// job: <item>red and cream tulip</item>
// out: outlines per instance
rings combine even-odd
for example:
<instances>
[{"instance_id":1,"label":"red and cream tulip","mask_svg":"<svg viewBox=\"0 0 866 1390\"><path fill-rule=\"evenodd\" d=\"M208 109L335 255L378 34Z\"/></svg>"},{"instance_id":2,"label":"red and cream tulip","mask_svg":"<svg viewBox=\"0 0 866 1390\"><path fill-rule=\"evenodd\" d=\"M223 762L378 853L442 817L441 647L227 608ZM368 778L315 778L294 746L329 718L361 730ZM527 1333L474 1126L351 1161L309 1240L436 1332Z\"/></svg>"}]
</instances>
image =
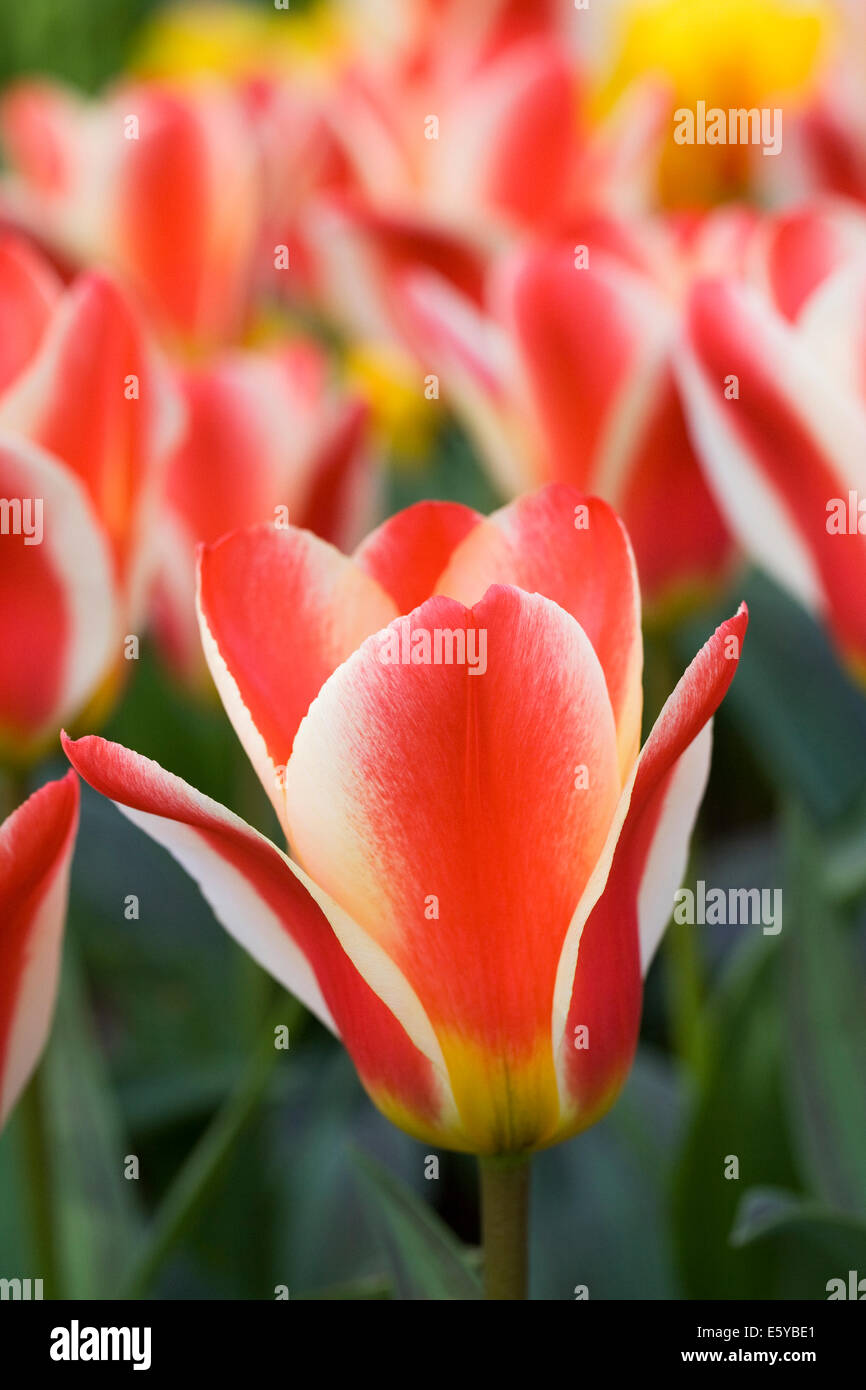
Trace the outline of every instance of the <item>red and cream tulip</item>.
<instances>
[{"instance_id":1,"label":"red and cream tulip","mask_svg":"<svg viewBox=\"0 0 866 1390\"><path fill-rule=\"evenodd\" d=\"M468 11L463 4L424 4L406 13L403 39L379 44L345 68L326 112L349 175L337 192L312 201L305 220L312 288L330 313L354 335L379 343L401 337L401 308L393 293L395 274L411 265L434 271L471 299L478 299L486 260L519 235L551 235L569 225L578 212L594 207L631 211L642 206L647 150L659 143L661 106L646 85L628 93L600 122L589 111L587 75L573 39L584 20L558 3L512 4L507 0Z\"/></svg>"},{"instance_id":2,"label":"red and cream tulip","mask_svg":"<svg viewBox=\"0 0 866 1390\"><path fill-rule=\"evenodd\" d=\"M155 628L168 664L190 684L207 675L199 638L195 601L195 556L198 543L213 543L227 532L263 521L304 527L346 549L355 544L371 521L376 483L366 405L358 396L334 389L326 354L312 342L299 341L277 352L236 352L178 374L186 410L184 430L169 464L156 544L159 565L151 604Z\"/></svg>"},{"instance_id":3,"label":"red and cream tulip","mask_svg":"<svg viewBox=\"0 0 866 1390\"><path fill-rule=\"evenodd\" d=\"M792 315L825 277L866 250L866 220L857 209L830 201L767 218L739 206L706 215L631 222L602 216L581 219L568 241L536 243L500 261L489 277L483 310L439 275L405 272L394 297L402 300L409 339L424 369L440 376L443 394L463 419L500 490L510 496L549 480L564 481L604 496L623 516L635 550L644 598L652 611L700 595L719 583L730 567L735 549L720 506L703 475L689 431L674 363L690 287L697 279L720 271L761 286L786 315Z\"/></svg>"},{"instance_id":4,"label":"red and cream tulip","mask_svg":"<svg viewBox=\"0 0 866 1390\"><path fill-rule=\"evenodd\" d=\"M37 1064L48 1037L56 999L68 895L68 883L78 818L78 781L71 771L62 780L48 783L23 802L0 826L0 1125L1 1129Z\"/></svg>"},{"instance_id":5,"label":"red and cream tulip","mask_svg":"<svg viewBox=\"0 0 866 1390\"><path fill-rule=\"evenodd\" d=\"M507 260L490 280L487 311L481 312L438 277L415 275L405 278L405 293L415 315L415 344L425 369L440 376L443 393L465 422L498 487L507 497L548 480L563 481L604 496L622 514L635 549L642 591L653 607L716 583L732 557L731 541L715 502L702 477L688 437L670 354L679 319L674 293L661 280L639 235L619 224L604 222L584 241L534 246Z\"/></svg>"},{"instance_id":6,"label":"red and cream tulip","mask_svg":"<svg viewBox=\"0 0 866 1390\"><path fill-rule=\"evenodd\" d=\"M127 85L93 102L45 82L23 82L6 93L0 115L0 129L10 169L3 192L4 209L41 240L81 265L106 264L132 282L164 334L181 345L210 348L236 339L247 319L262 215L259 158L250 120L238 96L213 86L180 91L158 84Z\"/></svg>"},{"instance_id":7,"label":"red and cream tulip","mask_svg":"<svg viewBox=\"0 0 866 1390\"><path fill-rule=\"evenodd\" d=\"M786 318L765 295L730 280L711 279L695 287L691 297L679 373L695 445L721 505L746 551L830 628L844 658L861 678L866 678L866 368L866 261L844 263L805 298L793 318Z\"/></svg>"},{"instance_id":8,"label":"red and cream tulip","mask_svg":"<svg viewBox=\"0 0 866 1390\"><path fill-rule=\"evenodd\" d=\"M135 309L111 279L98 273L85 274L65 290L46 263L16 238L0 241L0 323L4 345L0 367L0 493L4 506L0 551L0 750L9 761L28 760L94 697L106 694L123 663L122 640L141 616L149 580L151 523L163 467L178 424L178 402Z\"/></svg>"},{"instance_id":9,"label":"red and cream tulip","mask_svg":"<svg viewBox=\"0 0 866 1390\"><path fill-rule=\"evenodd\" d=\"M631 1065L641 1016L641 981L669 917L708 769L712 716L734 676L747 619L744 608L719 628L692 662L640 750L642 646L637 575L625 529L606 503L556 485L485 518L455 503L421 503L386 522L349 558L308 532L261 527L232 534L201 552L199 580L200 621L205 652L225 707L281 819L288 853L227 810L144 757L93 736L65 744L76 769L188 868L229 933L344 1042L372 1099L391 1120L423 1141L481 1154L525 1152L561 1141L595 1121L612 1103Z\"/></svg>"}]
</instances>

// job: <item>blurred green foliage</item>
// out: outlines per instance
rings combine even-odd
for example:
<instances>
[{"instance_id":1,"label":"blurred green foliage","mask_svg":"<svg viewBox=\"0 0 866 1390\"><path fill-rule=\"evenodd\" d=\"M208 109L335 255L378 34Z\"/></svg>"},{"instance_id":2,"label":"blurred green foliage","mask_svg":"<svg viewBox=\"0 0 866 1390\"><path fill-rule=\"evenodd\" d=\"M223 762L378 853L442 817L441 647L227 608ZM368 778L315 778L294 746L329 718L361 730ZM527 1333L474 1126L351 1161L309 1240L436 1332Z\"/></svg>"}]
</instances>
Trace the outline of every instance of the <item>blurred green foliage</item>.
<instances>
[{"instance_id":1,"label":"blurred green foliage","mask_svg":"<svg viewBox=\"0 0 866 1390\"><path fill-rule=\"evenodd\" d=\"M8 4L0 7L0 82L6 83L14 76L47 75L69 82L89 91L97 91L124 66L134 34L145 17L158 7L155 0L70 0L27 0L26 4Z\"/></svg>"}]
</instances>

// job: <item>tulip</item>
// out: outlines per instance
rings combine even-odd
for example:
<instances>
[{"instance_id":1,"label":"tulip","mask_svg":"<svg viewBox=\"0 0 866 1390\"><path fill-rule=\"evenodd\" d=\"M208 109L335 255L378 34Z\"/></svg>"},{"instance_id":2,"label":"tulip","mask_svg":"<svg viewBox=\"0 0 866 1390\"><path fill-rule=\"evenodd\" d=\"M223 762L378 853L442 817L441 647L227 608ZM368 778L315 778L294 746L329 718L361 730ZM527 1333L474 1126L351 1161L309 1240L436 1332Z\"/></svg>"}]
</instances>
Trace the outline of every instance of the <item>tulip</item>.
<instances>
[{"instance_id":1,"label":"tulip","mask_svg":"<svg viewBox=\"0 0 866 1390\"><path fill-rule=\"evenodd\" d=\"M466 425L499 490L510 496L554 478L601 494L621 513L635 548L643 595L653 616L663 616L716 588L731 567L735 548L721 508L702 471L686 419L675 361L691 284L708 275L722 272L756 284L790 317L827 277L866 252L866 216L841 202L827 201L764 218L749 208L732 207L706 215L631 222L601 215L580 219L568 241L538 242L493 264L481 309L439 275L405 270L392 293L402 304L406 336L425 371L438 374L444 395Z\"/></svg>"},{"instance_id":2,"label":"tulip","mask_svg":"<svg viewBox=\"0 0 866 1390\"><path fill-rule=\"evenodd\" d=\"M312 199L301 228L314 293L338 322L356 336L380 345L401 339L404 325L392 292L395 273L412 265L434 270L462 292L477 300L485 259L517 234L554 233L589 205L628 210L643 204L643 170L660 137L658 95L646 85L630 93L599 123L588 110L586 77L557 4L528 5L494 4L469 19L463 4L417 5L409 15L405 41L377 46L345 69L326 112L348 173L342 184Z\"/></svg>"},{"instance_id":3,"label":"tulip","mask_svg":"<svg viewBox=\"0 0 866 1390\"><path fill-rule=\"evenodd\" d=\"M637 235L615 222L593 226L586 265L575 263L586 245L582 233L573 242L535 245L506 260L491 278L485 313L454 292L441 277L413 273L404 278L404 297L415 317L413 339L426 371L438 374L445 395L469 429L499 489L508 497L552 479L602 494L622 515L635 548L642 590L654 611L682 602L717 585L731 563L732 544L689 441L671 359L679 318L671 277L680 257L671 256L665 284L660 266L650 263Z\"/></svg>"},{"instance_id":4,"label":"tulip","mask_svg":"<svg viewBox=\"0 0 866 1390\"><path fill-rule=\"evenodd\" d=\"M12 172L6 183L5 201L23 225L82 264L105 262L132 282L168 338L186 345L211 347L233 340L246 324L260 227L258 156L249 121L238 97L212 87L180 92L165 86L143 84L121 87L102 100L90 102L47 83L22 82L6 93L0 115L0 129Z\"/></svg>"},{"instance_id":5,"label":"tulip","mask_svg":"<svg viewBox=\"0 0 866 1390\"><path fill-rule=\"evenodd\" d=\"M332 389L325 354L311 342L298 342L278 352L236 352L178 374L186 411L185 426L169 462L158 536L158 568L152 601L155 629L165 657L177 675L193 686L208 678L199 640L195 603L195 553L198 542L215 542L228 531L266 520L303 526L346 548L356 543L370 519L374 482L366 407L358 396Z\"/></svg>"},{"instance_id":6,"label":"tulip","mask_svg":"<svg viewBox=\"0 0 866 1390\"><path fill-rule=\"evenodd\" d=\"M375 207L393 212L414 208L432 221L468 230L487 245L498 227L549 227L597 197L623 199L642 187L641 170L648 148L658 144L660 104L648 83L630 92L599 121L589 103L590 59L578 50L585 17L565 14L557 0L532 5L492 4L468 14L464 3L422 4L409 17L402 42L369 44L345 70L328 112L362 194Z\"/></svg>"},{"instance_id":7,"label":"tulip","mask_svg":"<svg viewBox=\"0 0 866 1390\"><path fill-rule=\"evenodd\" d=\"M862 331L866 299L866 273L861 259L843 263L807 296L792 321L784 317L765 295L721 277L698 284L692 294L678 371L696 446L719 501L745 549L784 587L828 625L842 656L856 676L866 680L866 437L866 391Z\"/></svg>"},{"instance_id":8,"label":"tulip","mask_svg":"<svg viewBox=\"0 0 866 1390\"><path fill-rule=\"evenodd\" d=\"M866 135L860 97L862 74L858 76L857 89L850 100L839 100L839 92L825 95L803 114L800 124L800 134L805 165L809 181L819 190L826 191L866 203Z\"/></svg>"},{"instance_id":9,"label":"tulip","mask_svg":"<svg viewBox=\"0 0 866 1390\"><path fill-rule=\"evenodd\" d=\"M0 1077L0 1130L37 1065L50 1030L58 986L62 939L67 905L69 873L78 819L78 781L71 771L63 779L45 784L0 824Z\"/></svg>"},{"instance_id":10,"label":"tulip","mask_svg":"<svg viewBox=\"0 0 866 1390\"><path fill-rule=\"evenodd\" d=\"M866 119L862 99L866 45L866 17L862 6L843 4L834 5L837 36L833 61L814 99L799 116L794 127L794 146L799 158L798 174L812 192L815 188L866 203Z\"/></svg>"},{"instance_id":11,"label":"tulip","mask_svg":"<svg viewBox=\"0 0 866 1390\"><path fill-rule=\"evenodd\" d=\"M4 338L0 376L0 635L0 753L7 762L30 761L55 736L62 722L75 718L91 699L105 704L122 668L121 642L141 615L150 578L149 531L160 475L177 427L178 404L133 307L111 279L99 274L84 275L65 292L47 265L16 239L0 240L0 319Z\"/></svg>"},{"instance_id":12,"label":"tulip","mask_svg":"<svg viewBox=\"0 0 866 1390\"><path fill-rule=\"evenodd\" d=\"M75 769L188 868L227 930L344 1042L372 1099L390 1120L423 1142L487 1156L522 1156L586 1129L610 1107L630 1067L640 1022L641 980L668 919L708 769L711 718L733 677L747 620L744 608L719 628L689 667L640 751L642 649L636 572L626 532L606 503L556 485L484 519L456 503L422 503L384 522L350 559L307 532L260 527L234 533L200 552L199 609L204 648L225 708L280 818L290 856L229 811L142 756L93 736L64 743Z\"/></svg>"}]
</instances>

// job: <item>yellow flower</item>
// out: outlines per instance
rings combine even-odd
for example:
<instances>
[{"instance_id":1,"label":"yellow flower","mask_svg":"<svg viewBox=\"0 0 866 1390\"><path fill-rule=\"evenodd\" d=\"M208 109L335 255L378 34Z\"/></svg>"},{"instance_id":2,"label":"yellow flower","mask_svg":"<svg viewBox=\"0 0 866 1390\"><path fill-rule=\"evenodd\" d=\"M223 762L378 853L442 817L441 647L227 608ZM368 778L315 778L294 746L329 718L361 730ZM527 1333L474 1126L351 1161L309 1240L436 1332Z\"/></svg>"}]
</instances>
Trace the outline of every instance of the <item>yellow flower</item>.
<instances>
[{"instance_id":1,"label":"yellow flower","mask_svg":"<svg viewBox=\"0 0 866 1390\"><path fill-rule=\"evenodd\" d=\"M238 80L255 75L305 72L310 75L328 71L346 47L345 24L336 8L326 3L316 3L303 10L255 9L245 4L217 3L175 5L162 10L145 26L132 60L132 70L140 77L181 82L216 76Z\"/></svg>"},{"instance_id":2,"label":"yellow flower","mask_svg":"<svg viewBox=\"0 0 866 1390\"><path fill-rule=\"evenodd\" d=\"M630 0L624 7L613 65L600 92L599 109L607 111L635 80L656 75L670 86L673 109L695 109L699 101L721 110L782 106L785 115L808 94L823 64L833 26L831 10L822 0L696 0ZM676 145L672 138L664 143L659 189L665 205L703 205L744 192L752 152L745 146Z\"/></svg>"}]
</instances>

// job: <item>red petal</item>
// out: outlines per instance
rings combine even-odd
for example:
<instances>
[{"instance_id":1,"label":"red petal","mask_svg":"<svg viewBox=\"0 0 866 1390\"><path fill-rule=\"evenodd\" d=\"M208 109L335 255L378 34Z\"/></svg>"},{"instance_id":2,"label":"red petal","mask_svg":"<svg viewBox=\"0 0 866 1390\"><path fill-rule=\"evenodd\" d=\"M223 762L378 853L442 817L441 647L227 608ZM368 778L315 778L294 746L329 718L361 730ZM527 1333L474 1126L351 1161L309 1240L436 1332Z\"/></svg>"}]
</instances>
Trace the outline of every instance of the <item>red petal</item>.
<instances>
[{"instance_id":1,"label":"red petal","mask_svg":"<svg viewBox=\"0 0 866 1390\"><path fill-rule=\"evenodd\" d=\"M355 561L390 594L401 613L407 613L440 590L435 587L459 542L483 520L480 514L460 503L441 501L424 501L409 507L389 518L370 534L355 553Z\"/></svg>"},{"instance_id":2,"label":"red petal","mask_svg":"<svg viewBox=\"0 0 866 1390\"><path fill-rule=\"evenodd\" d=\"M553 484L507 506L473 529L455 552L435 589L469 605L481 599L491 583L509 584L553 600L577 618L589 639L604 671L618 733L621 773L627 777L640 745L642 649L640 622L640 598L633 556L626 531L612 509L600 499L587 497L565 484Z\"/></svg>"},{"instance_id":3,"label":"red petal","mask_svg":"<svg viewBox=\"0 0 866 1390\"><path fill-rule=\"evenodd\" d=\"M169 851L196 880L220 922L258 962L332 1028L336 1026L373 1098L385 1109L400 1114L400 1123L414 1122L420 1132L435 1132L443 1113L443 1091L429 1059L412 1043L400 1022L356 969L304 878L279 849L235 815L146 758L96 737L73 741L64 738L64 747L74 766L95 789L115 801L130 819Z\"/></svg>"},{"instance_id":4,"label":"red petal","mask_svg":"<svg viewBox=\"0 0 866 1390\"><path fill-rule=\"evenodd\" d=\"M554 602L510 588L496 586L471 610L448 598L434 598L369 641L328 680L299 731L285 781L289 837L311 875L394 960L419 997L440 1042L464 1125L480 1152L538 1143L558 1115L549 1028L554 978L567 924L602 848L619 794L614 726L602 671L581 627ZM444 642L437 665L433 637L436 630L460 633L469 659L449 665ZM431 664L404 664L400 647L426 631L431 637Z\"/></svg>"},{"instance_id":5,"label":"red petal","mask_svg":"<svg viewBox=\"0 0 866 1390\"><path fill-rule=\"evenodd\" d=\"M561 1137L593 1122L612 1102L629 1069L636 1044L641 1012L641 967L647 967L673 910L673 897L685 866L689 837L702 792L708 764L708 748L698 741L735 675L749 616L743 604L736 615L720 626L692 662L665 705L642 752L629 799L627 791L590 888L571 925L559 969L554 1016L560 1071L564 1097L571 1112ZM582 1025L588 1029L588 1047L575 1047L575 1030Z\"/></svg>"},{"instance_id":6,"label":"red petal","mask_svg":"<svg viewBox=\"0 0 866 1390\"><path fill-rule=\"evenodd\" d=\"M52 269L22 238L6 235L0 242L0 312L3 324L3 334L0 340L0 392L5 391L32 359L46 329L62 289L61 281Z\"/></svg>"},{"instance_id":7,"label":"red petal","mask_svg":"<svg viewBox=\"0 0 866 1390\"><path fill-rule=\"evenodd\" d=\"M59 975L61 945L67 905L68 878L78 818L78 783L73 771L60 781L46 783L0 825L0 1128L36 1066L50 1031Z\"/></svg>"},{"instance_id":8,"label":"red petal","mask_svg":"<svg viewBox=\"0 0 866 1390\"><path fill-rule=\"evenodd\" d=\"M297 728L328 675L371 633L385 626L395 615L395 606L378 584L343 554L310 533L271 525L234 533L201 552L199 602L205 653L225 707L279 814L283 811L280 772L290 755Z\"/></svg>"}]
</instances>

